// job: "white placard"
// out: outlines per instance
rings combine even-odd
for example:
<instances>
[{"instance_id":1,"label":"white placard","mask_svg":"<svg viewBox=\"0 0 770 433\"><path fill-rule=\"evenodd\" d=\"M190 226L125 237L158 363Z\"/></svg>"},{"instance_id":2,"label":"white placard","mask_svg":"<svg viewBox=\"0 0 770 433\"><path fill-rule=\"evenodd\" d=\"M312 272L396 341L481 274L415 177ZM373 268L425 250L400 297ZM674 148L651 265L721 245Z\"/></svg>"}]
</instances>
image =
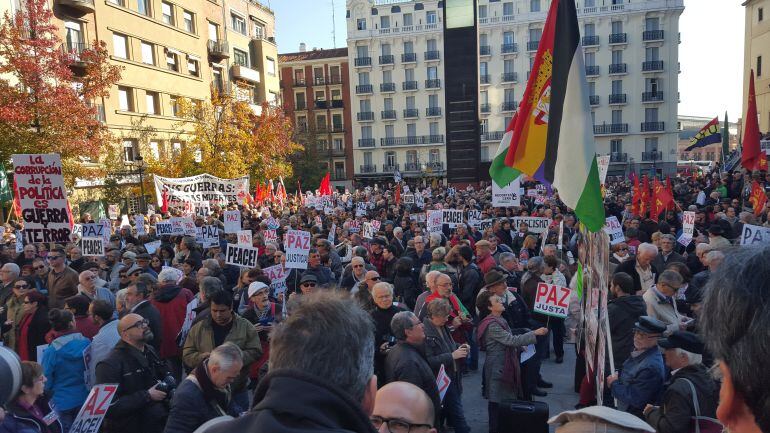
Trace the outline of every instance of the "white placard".
<instances>
[{"instance_id":1,"label":"white placard","mask_svg":"<svg viewBox=\"0 0 770 433\"><path fill-rule=\"evenodd\" d=\"M600 184L604 185L605 183L609 165L610 161L610 155L602 155L596 157L597 161L598 170L599 172Z\"/></svg>"},{"instance_id":2,"label":"white placard","mask_svg":"<svg viewBox=\"0 0 770 433\"><path fill-rule=\"evenodd\" d=\"M770 243L770 228L766 227L747 224L744 224L743 229L741 236L741 245L749 245Z\"/></svg>"},{"instance_id":3,"label":"white placard","mask_svg":"<svg viewBox=\"0 0 770 433\"><path fill-rule=\"evenodd\" d=\"M253 244L252 230L239 230L237 233L237 241L238 245L252 246Z\"/></svg>"},{"instance_id":4,"label":"white placard","mask_svg":"<svg viewBox=\"0 0 770 433\"><path fill-rule=\"evenodd\" d=\"M109 204L108 207L108 213L109 219L113 220L117 220L118 217L120 212L119 206L116 204Z\"/></svg>"},{"instance_id":5,"label":"white placard","mask_svg":"<svg viewBox=\"0 0 770 433\"><path fill-rule=\"evenodd\" d=\"M155 254L158 249L161 245L161 241L160 240L156 240L156 241L145 243L144 246L148 254Z\"/></svg>"},{"instance_id":6,"label":"white placard","mask_svg":"<svg viewBox=\"0 0 770 433\"><path fill-rule=\"evenodd\" d=\"M155 226L156 234L157 236L172 235L173 233L173 229L172 225L170 221L158 221Z\"/></svg>"},{"instance_id":7,"label":"white placard","mask_svg":"<svg viewBox=\"0 0 770 433\"><path fill-rule=\"evenodd\" d=\"M241 221L241 215L240 211L236 210L229 210L224 212L224 232L227 234L236 233L242 229Z\"/></svg>"},{"instance_id":8,"label":"white placard","mask_svg":"<svg viewBox=\"0 0 770 433\"><path fill-rule=\"evenodd\" d=\"M15 193L19 203L24 227L23 234L25 243L54 242L65 244L71 241L72 227L74 223L71 219L63 177L61 159L58 154L14 154L12 158L14 169Z\"/></svg>"},{"instance_id":9,"label":"white placard","mask_svg":"<svg viewBox=\"0 0 770 433\"><path fill-rule=\"evenodd\" d=\"M547 315L563 318L568 317L569 302L572 289L542 282L538 284L533 311Z\"/></svg>"},{"instance_id":10,"label":"white placard","mask_svg":"<svg viewBox=\"0 0 770 433\"><path fill-rule=\"evenodd\" d=\"M171 224L172 229L172 235L180 236L185 234L185 226L183 220L185 218L179 217L172 217L168 220Z\"/></svg>"},{"instance_id":11,"label":"white placard","mask_svg":"<svg viewBox=\"0 0 770 433\"><path fill-rule=\"evenodd\" d=\"M146 233L145 223L144 216L140 214L138 214L134 216L135 222L136 234L139 235L145 235Z\"/></svg>"},{"instance_id":12,"label":"white placard","mask_svg":"<svg viewBox=\"0 0 770 433\"><path fill-rule=\"evenodd\" d=\"M607 234L609 236L611 245L615 245L626 241L623 232L622 227L616 216L612 215L614 216L607 217L605 221L605 225L603 229Z\"/></svg>"},{"instance_id":13,"label":"white placard","mask_svg":"<svg viewBox=\"0 0 770 433\"><path fill-rule=\"evenodd\" d=\"M336 229L337 228L336 223L332 223L332 225L330 229L328 234L327 239L330 243L334 244L335 241Z\"/></svg>"},{"instance_id":14,"label":"white placard","mask_svg":"<svg viewBox=\"0 0 770 433\"><path fill-rule=\"evenodd\" d=\"M286 259L285 264L285 268L307 269L308 259L310 248L310 232L297 230L289 230L286 234L284 239L285 243Z\"/></svg>"},{"instance_id":15,"label":"white placard","mask_svg":"<svg viewBox=\"0 0 770 433\"><path fill-rule=\"evenodd\" d=\"M375 234L376 232L373 226L370 222L364 222L362 236L367 239L374 239Z\"/></svg>"},{"instance_id":16,"label":"white placard","mask_svg":"<svg viewBox=\"0 0 770 433\"><path fill-rule=\"evenodd\" d=\"M265 241L266 245L268 243L277 243L278 239L277 231L274 229L268 229L263 232L264 243Z\"/></svg>"},{"instance_id":17,"label":"white placard","mask_svg":"<svg viewBox=\"0 0 770 433\"><path fill-rule=\"evenodd\" d=\"M513 217L512 228L515 230L517 230L522 222L526 223L528 227L530 232L540 234L547 231L552 221L551 219L544 217Z\"/></svg>"},{"instance_id":18,"label":"white placard","mask_svg":"<svg viewBox=\"0 0 770 433\"><path fill-rule=\"evenodd\" d=\"M503 187L499 186L493 179L492 183L492 201L493 207L503 207L520 206L520 177L518 177L507 185Z\"/></svg>"},{"instance_id":19,"label":"white placard","mask_svg":"<svg viewBox=\"0 0 770 433\"><path fill-rule=\"evenodd\" d=\"M695 211L684 211L682 215L682 219L683 225L682 233L677 241L684 246L688 246L692 240L694 233Z\"/></svg>"},{"instance_id":20,"label":"white placard","mask_svg":"<svg viewBox=\"0 0 770 433\"><path fill-rule=\"evenodd\" d=\"M232 265L250 268L253 268L257 266L257 260L259 252L257 248L249 247L241 245L227 244L226 259L226 263Z\"/></svg>"},{"instance_id":21,"label":"white placard","mask_svg":"<svg viewBox=\"0 0 770 433\"><path fill-rule=\"evenodd\" d=\"M87 257L100 256L104 256L104 239L101 237L85 237L81 239L80 246L82 255Z\"/></svg>"},{"instance_id":22,"label":"white placard","mask_svg":"<svg viewBox=\"0 0 770 433\"><path fill-rule=\"evenodd\" d=\"M210 248L219 245L219 230L217 226L213 225L206 225L201 227L197 227L196 238L196 242L201 244L203 248Z\"/></svg>"},{"instance_id":23,"label":"white placard","mask_svg":"<svg viewBox=\"0 0 770 433\"><path fill-rule=\"evenodd\" d=\"M442 230L443 210L427 210L427 219L426 223L427 229L429 233L437 232L441 232Z\"/></svg>"},{"instance_id":24,"label":"white placard","mask_svg":"<svg viewBox=\"0 0 770 433\"><path fill-rule=\"evenodd\" d=\"M454 228L459 224L463 223L464 219L463 218L463 211L455 209L444 209L442 213L442 224L448 224L450 228Z\"/></svg>"},{"instance_id":25,"label":"white placard","mask_svg":"<svg viewBox=\"0 0 770 433\"><path fill-rule=\"evenodd\" d=\"M85 401L73 423L69 431L71 433L97 433L115 395L118 388L118 384L100 384L92 387Z\"/></svg>"},{"instance_id":26,"label":"white placard","mask_svg":"<svg viewBox=\"0 0 770 433\"><path fill-rule=\"evenodd\" d=\"M280 293L284 293L286 290L286 283L285 281L288 273L284 267L280 264L272 266L263 269L263 273L269 277L271 281L270 285L273 296L277 296Z\"/></svg>"},{"instance_id":27,"label":"white placard","mask_svg":"<svg viewBox=\"0 0 770 433\"><path fill-rule=\"evenodd\" d=\"M165 195L170 208L178 208L190 213L194 212L196 203L203 203L225 205L234 203L243 204L249 189L249 176L233 179L223 179L207 174L201 174L195 176L183 178L167 178L159 176L154 176L155 187L157 202L162 204Z\"/></svg>"}]
</instances>

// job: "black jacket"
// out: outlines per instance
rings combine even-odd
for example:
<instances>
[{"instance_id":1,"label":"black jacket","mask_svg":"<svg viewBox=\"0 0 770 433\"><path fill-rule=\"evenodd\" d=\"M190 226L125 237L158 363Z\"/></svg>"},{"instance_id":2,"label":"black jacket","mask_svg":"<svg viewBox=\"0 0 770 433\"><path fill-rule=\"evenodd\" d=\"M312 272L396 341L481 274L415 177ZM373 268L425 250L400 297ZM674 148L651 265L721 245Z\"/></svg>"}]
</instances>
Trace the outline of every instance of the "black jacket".
<instances>
[{"instance_id":1,"label":"black jacket","mask_svg":"<svg viewBox=\"0 0 770 433\"><path fill-rule=\"evenodd\" d=\"M391 341L396 341L392 333L390 325L392 319L395 314L402 311L406 311L401 303L393 303L390 308L384 310L375 305L370 312L372 318L375 325L375 355L374 362L375 374L381 379L381 383L384 383L384 369L385 355L381 353L379 349L382 344Z\"/></svg>"},{"instance_id":2,"label":"black jacket","mask_svg":"<svg viewBox=\"0 0 770 433\"><path fill-rule=\"evenodd\" d=\"M153 339L149 342L157 352L159 351L162 337L162 323L159 311L156 307L152 305L149 299L142 302L131 312L139 315L149 321L149 327L153 334Z\"/></svg>"},{"instance_id":3,"label":"black jacket","mask_svg":"<svg viewBox=\"0 0 770 433\"><path fill-rule=\"evenodd\" d=\"M434 375L438 375L441 365L444 365L445 371L452 381L459 380L452 355L452 353L457 349L458 345L452 338L445 326L440 328L436 327L427 316L423 321L425 331L426 339L425 345L426 357Z\"/></svg>"},{"instance_id":4,"label":"black jacket","mask_svg":"<svg viewBox=\"0 0 770 433\"><path fill-rule=\"evenodd\" d=\"M41 345L46 344L45 339L45 335L50 331L51 327L48 318L48 309L42 306L38 306L28 326L27 337L27 347L29 351L27 359L39 362L37 359L37 347Z\"/></svg>"},{"instance_id":5,"label":"black jacket","mask_svg":"<svg viewBox=\"0 0 770 433\"><path fill-rule=\"evenodd\" d=\"M207 368L203 366L199 369L182 381L175 393L171 403L171 407L168 419L163 433L191 433L206 422L219 416L228 415L235 417L248 408L242 408L234 403L229 392L221 391L214 388L209 378L207 383L202 383L197 374ZM220 393L221 399L227 400L227 405L218 400L216 393Z\"/></svg>"},{"instance_id":6,"label":"black jacket","mask_svg":"<svg viewBox=\"0 0 770 433\"><path fill-rule=\"evenodd\" d=\"M133 433L137 432L156 433L162 432L168 412L165 403L152 401L149 396L148 389L170 374L164 363L159 358L152 346L146 345L143 352L121 340L104 360L98 363L96 367L96 384L119 384L118 389L104 421L101 431L108 433Z\"/></svg>"},{"instance_id":7,"label":"black jacket","mask_svg":"<svg viewBox=\"0 0 770 433\"><path fill-rule=\"evenodd\" d=\"M656 257L651 263L659 270L665 270L666 266L672 263L676 262L685 263L685 258L680 254L674 251L666 258L668 259L664 261L663 253L659 253Z\"/></svg>"},{"instance_id":8,"label":"black jacket","mask_svg":"<svg viewBox=\"0 0 770 433\"><path fill-rule=\"evenodd\" d=\"M210 428L207 433L261 432L294 433L326 432L331 433L376 433L368 417L359 404L348 392L325 380L296 370L279 369L274 370L262 379L257 387L252 410L246 415Z\"/></svg>"},{"instance_id":9,"label":"black jacket","mask_svg":"<svg viewBox=\"0 0 770 433\"><path fill-rule=\"evenodd\" d=\"M399 381L403 381L411 383L422 389L430 397L434 404L436 414L440 414L441 404L436 379L426 357L425 350L423 347L416 347L404 341L398 341L396 345L387 353L385 363L385 383Z\"/></svg>"},{"instance_id":10,"label":"black jacket","mask_svg":"<svg viewBox=\"0 0 770 433\"><path fill-rule=\"evenodd\" d=\"M628 274L633 278L634 282L634 290L638 291L642 290L640 277L636 269L637 262L635 257L631 257L616 267L615 273L624 272ZM653 275L654 282L657 282L657 279L660 273L659 269L652 263L650 264Z\"/></svg>"},{"instance_id":11,"label":"black jacket","mask_svg":"<svg viewBox=\"0 0 770 433\"><path fill-rule=\"evenodd\" d=\"M689 379L693 384L697 394L700 411L700 416L716 418L716 410L719 398L719 387L702 364L698 364L681 368L671 379L663 395L662 404L659 408L655 409L646 416L646 421L659 433L689 433L691 417L695 415L691 388L684 379Z\"/></svg>"},{"instance_id":12,"label":"black jacket","mask_svg":"<svg viewBox=\"0 0 770 433\"><path fill-rule=\"evenodd\" d=\"M639 317L646 314L646 306L645 302L641 296L634 295L630 295L614 299L608 302L607 309L609 324L611 333L615 367L619 368L630 355L634 348L633 338L634 334L633 328Z\"/></svg>"},{"instance_id":13,"label":"black jacket","mask_svg":"<svg viewBox=\"0 0 770 433\"><path fill-rule=\"evenodd\" d=\"M460 289L457 295L461 302L468 309L472 316L475 316L475 308L471 308L475 305L475 300L481 288L484 284L481 272L478 266L474 263L471 263L462 269L459 283Z\"/></svg>"},{"instance_id":14,"label":"black jacket","mask_svg":"<svg viewBox=\"0 0 770 433\"><path fill-rule=\"evenodd\" d=\"M14 400L7 405L7 410L4 421L0 423L0 432L29 432L33 431L43 433L62 433L63 429L59 417L47 427L26 409L19 405L17 400ZM44 417L55 411L47 395L43 395L38 398L34 405L43 413Z\"/></svg>"}]
</instances>

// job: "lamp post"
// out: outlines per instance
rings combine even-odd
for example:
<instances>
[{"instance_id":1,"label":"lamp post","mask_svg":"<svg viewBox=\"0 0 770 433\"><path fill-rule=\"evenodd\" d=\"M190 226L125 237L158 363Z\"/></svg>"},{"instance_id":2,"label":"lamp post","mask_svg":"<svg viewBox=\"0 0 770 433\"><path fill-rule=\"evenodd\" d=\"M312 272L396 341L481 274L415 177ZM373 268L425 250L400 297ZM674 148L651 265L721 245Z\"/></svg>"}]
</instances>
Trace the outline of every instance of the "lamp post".
<instances>
[{"instance_id":1,"label":"lamp post","mask_svg":"<svg viewBox=\"0 0 770 433\"><path fill-rule=\"evenodd\" d=\"M135 159L139 176L140 184L140 191L141 195L140 200L140 210L143 215L146 211L145 204L145 197L143 180L144 162L143 157L139 155Z\"/></svg>"}]
</instances>

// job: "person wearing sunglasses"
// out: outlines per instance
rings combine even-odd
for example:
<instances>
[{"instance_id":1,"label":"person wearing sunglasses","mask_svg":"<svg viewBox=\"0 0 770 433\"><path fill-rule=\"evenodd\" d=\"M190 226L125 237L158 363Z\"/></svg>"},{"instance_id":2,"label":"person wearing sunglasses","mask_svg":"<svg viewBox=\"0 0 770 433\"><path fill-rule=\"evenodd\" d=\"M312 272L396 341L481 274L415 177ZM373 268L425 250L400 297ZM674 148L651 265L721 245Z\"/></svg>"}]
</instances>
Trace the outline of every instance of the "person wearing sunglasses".
<instances>
[{"instance_id":1,"label":"person wearing sunglasses","mask_svg":"<svg viewBox=\"0 0 770 433\"><path fill-rule=\"evenodd\" d=\"M79 283L79 274L73 269L66 264L64 248L57 246L50 251L47 257L51 268L48 278L49 302L49 307L53 309L63 307L65 299L69 297L77 294L77 287Z\"/></svg>"},{"instance_id":2,"label":"person wearing sunglasses","mask_svg":"<svg viewBox=\"0 0 770 433\"><path fill-rule=\"evenodd\" d=\"M4 310L5 320L2 325L2 336L4 345L16 351L17 347L18 324L20 323L23 316L23 304L26 294L31 290L32 286L30 279L24 278L19 278L12 283L12 295L8 297L3 306Z\"/></svg>"},{"instance_id":3,"label":"person wearing sunglasses","mask_svg":"<svg viewBox=\"0 0 770 433\"><path fill-rule=\"evenodd\" d=\"M352 271L348 275L343 277L340 284L340 288L350 291L354 294L358 289L359 284L364 281L366 272L366 264L363 258L358 256L356 256L351 259L351 267Z\"/></svg>"},{"instance_id":4,"label":"person wearing sunglasses","mask_svg":"<svg viewBox=\"0 0 770 433\"><path fill-rule=\"evenodd\" d=\"M46 344L45 337L50 330L50 324L48 317L47 299L44 295L34 290L29 290L24 298L22 308L23 314L17 329L17 352L22 361L42 361L37 358L37 350L38 346Z\"/></svg>"},{"instance_id":5,"label":"person wearing sunglasses","mask_svg":"<svg viewBox=\"0 0 770 433\"><path fill-rule=\"evenodd\" d=\"M37 257L33 262L33 281L35 289L45 295L47 295L48 291L47 287L49 271L49 267L46 259L41 257Z\"/></svg>"},{"instance_id":6,"label":"person wearing sunglasses","mask_svg":"<svg viewBox=\"0 0 770 433\"><path fill-rule=\"evenodd\" d=\"M375 306L372 294L373 287L382 280L377 271L367 271L364 280L358 284L358 290L353 295L354 298L365 311L370 312L374 309Z\"/></svg>"}]
</instances>

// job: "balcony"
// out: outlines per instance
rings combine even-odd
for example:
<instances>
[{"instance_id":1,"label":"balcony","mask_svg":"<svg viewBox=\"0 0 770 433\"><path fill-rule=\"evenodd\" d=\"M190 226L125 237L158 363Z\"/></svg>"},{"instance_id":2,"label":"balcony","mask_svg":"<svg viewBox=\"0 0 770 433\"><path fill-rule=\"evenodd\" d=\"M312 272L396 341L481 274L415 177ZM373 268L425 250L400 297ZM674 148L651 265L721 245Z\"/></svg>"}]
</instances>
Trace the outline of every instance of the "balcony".
<instances>
[{"instance_id":1,"label":"balcony","mask_svg":"<svg viewBox=\"0 0 770 433\"><path fill-rule=\"evenodd\" d=\"M361 165L360 168L360 173L376 173L376 166L374 165Z\"/></svg>"},{"instance_id":2,"label":"balcony","mask_svg":"<svg viewBox=\"0 0 770 433\"><path fill-rule=\"evenodd\" d=\"M355 67L367 67L371 66L372 61L371 57L358 57L354 59L354 63Z\"/></svg>"},{"instance_id":3,"label":"balcony","mask_svg":"<svg viewBox=\"0 0 770 433\"><path fill-rule=\"evenodd\" d=\"M417 90L418 88L418 82L414 80L410 81L404 81L402 84L402 90L406 91L410 91Z\"/></svg>"},{"instance_id":4,"label":"balcony","mask_svg":"<svg viewBox=\"0 0 770 433\"><path fill-rule=\"evenodd\" d=\"M331 108L342 108L344 107L344 103L342 99L333 99L331 102Z\"/></svg>"},{"instance_id":5,"label":"balcony","mask_svg":"<svg viewBox=\"0 0 770 433\"><path fill-rule=\"evenodd\" d=\"M516 83L518 80L518 76L516 72L506 72L508 73L504 73L501 75L501 79L503 83Z\"/></svg>"},{"instance_id":6,"label":"balcony","mask_svg":"<svg viewBox=\"0 0 770 433\"><path fill-rule=\"evenodd\" d=\"M421 171L421 164L416 162L408 162L405 164L404 171L407 172L417 172Z\"/></svg>"},{"instance_id":7,"label":"balcony","mask_svg":"<svg viewBox=\"0 0 770 433\"><path fill-rule=\"evenodd\" d=\"M444 142L444 135L424 135L420 136L389 137L379 139L382 147L395 146L419 145L430 144L440 144Z\"/></svg>"},{"instance_id":8,"label":"balcony","mask_svg":"<svg viewBox=\"0 0 770 433\"><path fill-rule=\"evenodd\" d=\"M297 103L294 107L295 111L302 111L307 110L307 106L303 99L301 103ZM215 82L212 86L220 93L224 92L223 91L222 89L226 89L229 87L227 87L223 84L222 83L221 88L219 83Z\"/></svg>"},{"instance_id":9,"label":"balcony","mask_svg":"<svg viewBox=\"0 0 770 433\"><path fill-rule=\"evenodd\" d=\"M306 82L304 78L294 78L293 83L293 87L304 87L306 86Z\"/></svg>"},{"instance_id":10,"label":"balcony","mask_svg":"<svg viewBox=\"0 0 770 433\"><path fill-rule=\"evenodd\" d=\"M86 66L86 63L81 56L83 52L91 48L89 44L82 42L66 42L61 45L61 50L64 54L70 68L78 70L75 73L83 73Z\"/></svg>"},{"instance_id":11,"label":"balcony","mask_svg":"<svg viewBox=\"0 0 770 433\"><path fill-rule=\"evenodd\" d=\"M627 64L625 63L619 63L615 64L610 64L609 67L609 73L610 75L619 74L626 74L627 72Z\"/></svg>"},{"instance_id":12,"label":"balcony","mask_svg":"<svg viewBox=\"0 0 770 433\"><path fill-rule=\"evenodd\" d=\"M397 118L396 114L396 110L385 110L381 111L381 118L384 120L394 120Z\"/></svg>"},{"instance_id":13,"label":"balcony","mask_svg":"<svg viewBox=\"0 0 770 433\"><path fill-rule=\"evenodd\" d=\"M599 95L589 95L589 104L592 106L598 106L600 102L600 98Z\"/></svg>"},{"instance_id":14,"label":"balcony","mask_svg":"<svg viewBox=\"0 0 770 433\"><path fill-rule=\"evenodd\" d=\"M333 124L331 128L330 132L335 133L341 133L345 131L344 126L341 124Z\"/></svg>"},{"instance_id":15,"label":"balcony","mask_svg":"<svg viewBox=\"0 0 770 433\"><path fill-rule=\"evenodd\" d=\"M375 147L375 139L373 138L362 138L358 140L358 147L363 148Z\"/></svg>"},{"instance_id":16,"label":"balcony","mask_svg":"<svg viewBox=\"0 0 770 433\"><path fill-rule=\"evenodd\" d=\"M490 84L491 80L491 76L488 74L484 74L486 75L480 75L479 77L481 86L482 85L486 85Z\"/></svg>"},{"instance_id":17,"label":"balcony","mask_svg":"<svg viewBox=\"0 0 770 433\"><path fill-rule=\"evenodd\" d=\"M415 53L404 53L401 55L401 59L402 63L412 63L417 62L417 54Z\"/></svg>"},{"instance_id":18,"label":"balcony","mask_svg":"<svg viewBox=\"0 0 770 433\"><path fill-rule=\"evenodd\" d=\"M398 170L399 170L399 164L383 164L382 168L382 172L385 173L392 173Z\"/></svg>"},{"instance_id":19,"label":"balcony","mask_svg":"<svg viewBox=\"0 0 770 433\"><path fill-rule=\"evenodd\" d=\"M239 79L250 82L255 83L260 83L260 75L259 71L255 70L243 65L237 64L233 64L231 67L231 74L233 79Z\"/></svg>"},{"instance_id":20,"label":"balcony","mask_svg":"<svg viewBox=\"0 0 770 433\"><path fill-rule=\"evenodd\" d=\"M369 121L374 121L374 112L370 111L363 111L365 112L361 112L357 113L357 120L362 122Z\"/></svg>"},{"instance_id":21,"label":"balcony","mask_svg":"<svg viewBox=\"0 0 770 433\"><path fill-rule=\"evenodd\" d=\"M665 128L665 122L659 121L652 122L641 122L641 132L663 132Z\"/></svg>"},{"instance_id":22,"label":"balcony","mask_svg":"<svg viewBox=\"0 0 770 433\"><path fill-rule=\"evenodd\" d=\"M662 160L662 152L658 151L652 151L648 152L642 152L642 161L649 162L657 161Z\"/></svg>"},{"instance_id":23,"label":"balcony","mask_svg":"<svg viewBox=\"0 0 770 433\"><path fill-rule=\"evenodd\" d=\"M645 72L654 72L663 71L663 61L661 60L655 60L653 61L646 61L642 63L642 71Z\"/></svg>"},{"instance_id":24,"label":"balcony","mask_svg":"<svg viewBox=\"0 0 770 433\"><path fill-rule=\"evenodd\" d=\"M647 31L643 31L643 38L642 38L644 42L661 41L664 39L664 31L662 30L645 30Z\"/></svg>"},{"instance_id":25,"label":"balcony","mask_svg":"<svg viewBox=\"0 0 770 433\"><path fill-rule=\"evenodd\" d=\"M329 108L330 102L323 100L317 100L313 102L316 109L325 109Z\"/></svg>"},{"instance_id":26,"label":"balcony","mask_svg":"<svg viewBox=\"0 0 770 433\"><path fill-rule=\"evenodd\" d=\"M326 78L327 84L334 85L342 84L343 80L341 76L337 75L333 75L331 76Z\"/></svg>"},{"instance_id":27,"label":"balcony","mask_svg":"<svg viewBox=\"0 0 770 433\"><path fill-rule=\"evenodd\" d=\"M517 43L511 43L507 44L502 44L501 47L501 54L514 54L518 52L518 48Z\"/></svg>"},{"instance_id":28,"label":"balcony","mask_svg":"<svg viewBox=\"0 0 770 433\"><path fill-rule=\"evenodd\" d=\"M88 13L93 13L95 10L94 0L58 0L56 1L59 5L68 6L75 9L81 12Z\"/></svg>"},{"instance_id":29,"label":"balcony","mask_svg":"<svg viewBox=\"0 0 770 433\"><path fill-rule=\"evenodd\" d=\"M613 163L622 163L627 162L627 153L617 152L611 152L610 155L610 162Z\"/></svg>"},{"instance_id":30,"label":"balcony","mask_svg":"<svg viewBox=\"0 0 770 433\"><path fill-rule=\"evenodd\" d=\"M485 104L480 104L480 112L483 113L490 113L491 111L491 105L488 103L483 103Z\"/></svg>"},{"instance_id":31,"label":"balcony","mask_svg":"<svg viewBox=\"0 0 770 433\"><path fill-rule=\"evenodd\" d=\"M355 89L356 90L356 94L369 94L373 93L373 86L370 84L364 84L362 85L357 85Z\"/></svg>"},{"instance_id":32,"label":"balcony","mask_svg":"<svg viewBox=\"0 0 770 433\"><path fill-rule=\"evenodd\" d=\"M207 48L209 56L216 59L224 59L230 57L229 50L229 45L227 41L217 41L209 40L207 43Z\"/></svg>"},{"instance_id":33,"label":"balcony","mask_svg":"<svg viewBox=\"0 0 770 433\"><path fill-rule=\"evenodd\" d=\"M318 133L325 134L329 132L329 128L327 124L326 124L320 123L322 124L317 124L316 127L315 131Z\"/></svg>"},{"instance_id":34,"label":"balcony","mask_svg":"<svg viewBox=\"0 0 770 433\"><path fill-rule=\"evenodd\" d=\"M380 92L395 92L395 83L381 83L380 86Z\"/></svg>"},{"instance_id":35,"label":"balcony","mask_svg":"<svg viewBox=\"0 0 770 433\"><path fill-rule=\"evenodd\" d=\"M479 55L482 56L490 56L491 54L491 46L487 45L483 45L479 46Z\"/></svg>"},{"instance_id":36,"label":"balcony","mask_svg":"<svg viewBox=\"0 0 770 433\"><path fill-rule=\"evenodd\" d=\"M582 39L582 44L584 47L593 46L598 46L599 44L599 36L593 35L589 36L583 36Z\"/></svg>"},{"instance_id":37,"label":"balcony","mask_svg":"<svg viewBox=\"0 0 770 433\"><path fill-rule=\"evenodd\" d=\"M491 132L485 132L481 134L481 140L484 141L500 141L504 135L506 131L495 131Z\"/></svg>"},{"instance_id":38,"label":"balcony","mask_svg":"<svg viewBox=\"0 0 770 433\"><path fill-rule=\"evenodd\" d=\"M440 52L437 50L429 50L431 51L426 51L424 54L424 58L427 62L428 61L440 60Z\"/></svg>"},{"instance_id":39,"label":"balcony","mask_svg":"<svg viewBox=\"0 0 770 433\"><path fill-rule=\"evenodd\" d=\"M316 86L321 86L327 84L326 78L322 76L317 76L313 78L313 85Z\"/></svg>"},{"instance_id":40,"label":"balcony","mask_svg":"<svg viewBox=\"0 0 770 433\"><path fill-rule=\"evenodd\" d=\"M403 116L405 119L414 118L418 118L419 116L419 110L415 108L409 108L403 110Z\"/></svg>"},{"instance_id":41,"label":"balcony","mask_svg":"<svg viewBox=\"0 0 770 433\"><path fill-rule=\"evenodd\" d=\"M514 111L517 109L518 103L515 101L506 101L501 104L501 111L505 112L510 111Z\"/></svg>"},{"instance_id":42,"label":"balcony","mask_svg":"<svg viewBox=\"0 0 770 433\"><path fill-rule=\"evenodd\" d=\"M611 105L620 104L626 104L627 102L627 94L623 93L619 93L615 94L610 94L608 99L608 103Z\"/></svg>"},{"instance_id":43,"label":"balcony","mask_svg":"<svg viewBox=\"0 0 770 433\"><path fill-rule=\"evenodd\" d=\"M540 41L538 40L536 41L528 41L527 44L527 51L537 51Z\"/></svg>"},{"instance_id":44,"label":"balcony","mask_svg":"<svg viewBox=\"0 0 770 433\"><path fill-rule=\"evenodd\" d=\"M656 91L652 92L643 92L642 95L642 102L646 103L653 102L663 102L663 91Z\"/></svg>"},{"instance_id":45,"label":"balcony","mask_svg":"<svg viewBox=\"0 0 770 433\"><path fill-rule=\"evenodd\" d=\"M434 161L432 162L428 162L426 165L426 171L430 172L431 171L442 171L444 166L443 167L443 162L438 161Z\"/></svg>"},{"instance_id":46,"label":"balcony","mask_svg":"<svg viewBox=\"0 0 770 433\"><path fill-rule=\"evenodd\" d=\"M342 181L346 180L345 172L341 171L337 171L337 172L332 173L330 177L330 180L335 181ZM344 156L344 150L341 155L339 156Z\"/></svg>"},{"instance_id":47,"label":"balcony","mask_svg":"<svg viewBox=\"0 0 770 433\"><path fill-rule=\"evenodd\" d=\"M441 116L442 112L442 111L441 107L429 107L427 108L426 109L426 116L429 117L436 117Z\"/></svg>"},{"instance_id":48,"label":"balcony","mask_svg":"<svg viewBox=\"0 0 770 433\"><path fill-rule=\"evenodd\" d=\"M428 89L436 89L441 87L441 80L439 79L429 79L425 80L425 88Z\"/></svg>"},{"instance_id":49,"label":"balcony","mask_svg":"<svg viewBox=\"0 0 770 433\"><path fill-rule=\"evenodd\" d=\"M383 55L379 56L379 64L381 65L394 64L395 62L395 56L393 55Z\"/></svg>"},{"instance_id":50,"label":"balcony","mask_svg":"<svg viewBox=\"0 0 770 433\"><path fill-rule=\"evenodd\" d=\"M586 76L590 77L599 75L599 66L597 65L593 65L589 66L585 66L586 74Z\"/></svg>"},{"instance_id":51,"label":"balcony","mask_svg":"<svg viewBox=\"0 0 770 433\"><path fill-rule=\"evenodd\" d=\"M597 135L623 134L628 134L628 123L614 123L612 124L594 125L594 134Z\"/></svg>"},{"instance_id":52,"label":"balcony","mask_svg":"<svg viewBox=\"0 0 770 433\"><path fill-rule=\"evenodd\" d=\"M609 35L608 43L611 45L618 44L626 44L627 42L627 33L613 33Z\"/></svg>"}]
</instances>

